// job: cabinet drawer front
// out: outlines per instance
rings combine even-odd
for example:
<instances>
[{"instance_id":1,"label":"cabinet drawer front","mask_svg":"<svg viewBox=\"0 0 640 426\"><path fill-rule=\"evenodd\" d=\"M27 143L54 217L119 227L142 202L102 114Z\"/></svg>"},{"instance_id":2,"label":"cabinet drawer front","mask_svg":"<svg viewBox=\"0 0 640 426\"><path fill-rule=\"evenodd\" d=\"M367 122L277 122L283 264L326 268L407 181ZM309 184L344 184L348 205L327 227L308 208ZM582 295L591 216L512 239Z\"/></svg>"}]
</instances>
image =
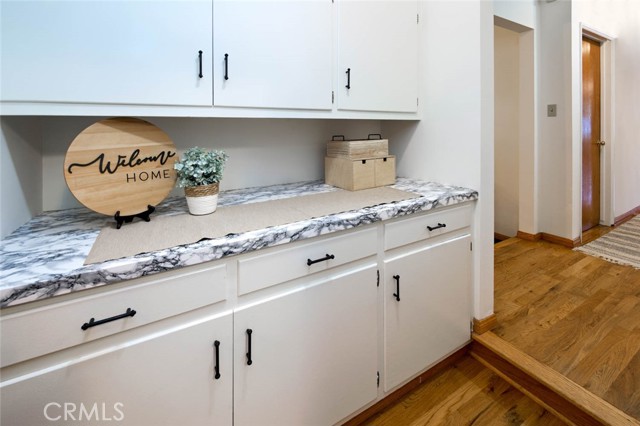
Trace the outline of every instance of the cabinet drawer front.
<instances>
[{"instance_id":1,"label":"cabinet drawer front","mask_svg":"<svg viewBox=\"0 0 640 426\"><path fill-rule=\"evenodd\" d=\"M396 180L396 165L395 156L389 156L387 157L375 159L375 187L395 184Z\"/></svg>"},{"instance_id":2,"label":"cabinet drawer front","mask_svg":"<svg viewBox=\"0 0 640 426\"><path fill-rule=\"evenodd\" d=\"M321 271L359 259L377 254L377 229L373 227L369 229L350 233L342 236L327 238L317 241L295 244L285 249L276 249L268 253L238 260L238 294L242 295L274 285ZM321 261L308 265L308 261L320 260ZM334 257L323 261L322 259L328 256Z\"/></svg>"},{"instance_id":3,"label":"cabinet drawer front","mask_svg":"<svg viewBox=\"0 0 640 426\"><path fill-rule=\"evenodd\" d=\"M400 220L385 225L384 249L388 250L408 244L440 235L469 226L471 222L471 218L472 204L441 211L437 211L414 218Z\"/></svg>"},{"instance_id":4,"label":"cabinet drawer front","mask_svg":"<svg viewBox=\"0 0 640 426\"><path fill-rule=\"evenodd\" d=\"M226 264L221 264L212 268L186 273L169 278L153 280L146 278L144 283L116 290L43 307L7 316L0 319L1 337L2 344L0 350L2 367L117 333L224 300L227 296L227 277ZM124 315L128 309L135 310L135 316ZM90 325L92 317L98 325ZM106 319L114 320L99 323Z\"/></svg>"}]
</instances>

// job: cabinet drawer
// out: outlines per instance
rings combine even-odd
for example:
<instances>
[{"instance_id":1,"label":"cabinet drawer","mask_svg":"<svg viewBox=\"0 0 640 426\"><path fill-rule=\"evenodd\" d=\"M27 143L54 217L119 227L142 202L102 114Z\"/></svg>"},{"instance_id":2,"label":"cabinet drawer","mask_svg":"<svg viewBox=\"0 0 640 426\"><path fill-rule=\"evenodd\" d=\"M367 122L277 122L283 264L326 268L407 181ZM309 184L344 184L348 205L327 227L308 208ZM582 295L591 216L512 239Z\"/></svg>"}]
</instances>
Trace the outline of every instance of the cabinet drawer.
<instances>
[{"instance_id":1,"label":"cabinet drawer","mask_svg":"<svg viewBox=\"0 0 640 426\"><path fill-rule=\"evenodd\" d=\"M141 279L142 283L129 286L116 290L93 295L13 314L0 318L1 340L2 344L0 350L2 367L117 333L224 300L227 296L227 277L226 264L220 264L205 270L183 273L167 278L150 277ZM125 317L87 328L83 330L82 326L93 318L97 322L124 314L128 309L135 310L135 315Z\"/></svg>"},{"instance_id":2,"label":"cabinet drawer","mask_svg":"<svg viewBox=\"0 0 640 426\"><path fill-rule=\"evenodd\" d=\"M412 218L399 220L385 225L384 249L387 250L391 249L453 231L462 228L470 226L471 218L472 205L468 204L463 206L437 211Z\"/></svg>"},{"instance_id":3,"label":"cabinet drawer","mask_svg":"<svg viewBox=\"0 0 640 426\"><path fill-rule=\"evenodd\" d=\"M298 243L282 249L278 248L264 254L238 260L238 294L242 295L274 285L321 271L359 259L377 254L377 230L374 226L369 229L350 233L345 235L323 239L306 243ZM334 257L308 265L309 261L319 260L328 256Z\"/></svg>"},{"instance_id":4,"label":"cabinet drawer","mask_svg":"<svg viewBox=\"0 0 640 426\"><path fill-rule=\"evenodd\" d=\"M386 156L388 157L378 158L374 160L375 181L375 187L390 185L395 184L396 180L396 167L395 156Z\"/></svg>"}]
</instances>

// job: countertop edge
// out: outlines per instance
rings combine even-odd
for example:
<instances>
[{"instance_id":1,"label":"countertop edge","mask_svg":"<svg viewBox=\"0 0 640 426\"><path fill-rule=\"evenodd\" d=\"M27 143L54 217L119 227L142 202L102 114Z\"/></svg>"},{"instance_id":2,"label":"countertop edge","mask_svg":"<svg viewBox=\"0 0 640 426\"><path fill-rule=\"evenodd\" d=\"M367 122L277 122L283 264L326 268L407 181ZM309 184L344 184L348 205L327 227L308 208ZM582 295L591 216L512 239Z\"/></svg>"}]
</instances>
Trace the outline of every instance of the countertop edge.
<instances>
[{"instance_id":1,"label":"countertop edge","mask_svg":"<svg viewBox=\"0 0 640 426\"><path fill-rule=\"evenodd\" d=\"M84 266L63 274L49 275L43 279L23 285L15 285L0 292L0 308L9 307L124 281L157 274L189 266L200 264L265 248L272 247L316 237L405 216L478 200L478 191L457 187L441 186L445 188L456 188L457 193L432 197L423 195L419 197L391 203L386 203L357 210L337 213L302 221L189 244L104 262Z\"/></svg>"}]
</instances>

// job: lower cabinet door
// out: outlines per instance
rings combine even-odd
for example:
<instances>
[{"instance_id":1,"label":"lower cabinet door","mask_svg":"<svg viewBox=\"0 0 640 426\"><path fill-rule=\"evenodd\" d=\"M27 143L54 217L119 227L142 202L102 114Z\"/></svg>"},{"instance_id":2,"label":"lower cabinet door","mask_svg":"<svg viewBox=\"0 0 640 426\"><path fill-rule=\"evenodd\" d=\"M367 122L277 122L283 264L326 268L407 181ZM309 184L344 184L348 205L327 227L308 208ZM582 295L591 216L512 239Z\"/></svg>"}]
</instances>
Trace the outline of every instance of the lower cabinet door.
<instances>
[{"instance_id":1,"label":"lower cabinet door","mask_svg":"<svg viewBox=\"0 0 640 426\"><path fill-rule=\"evenodd\" d=\"M105 351L75 358L46 369L1 382L1 397L2 411L0 423L5 426L69 425L73 424L92 425L112 424L137 426L184 425L195 426L232 425L232 314L209 318L161 333L113 346ZM219 342L217 360L215 341ZM216 378L216 363L220 375Z\"/></svg>"},{"instance_id":2,"label":"lower cabinet door","mask_svg":"<svg viewBox=\"0 0 640 426\"><path fill-rule=\"evenodd\" d=\"M236 311L234 318L234 364L235 376L234 399L234 422L235 426L326 425L334 424L376 398L377 392L377 279L376 268L374 264L364 268L311 285L273 299Z\"/></svg>"},{"instance_id":3,"label":"lower cabinet door","mask_svg":"<svg viewBox=\"0 0 640 426\"><path fill-rule=\"evenodd\" d=\"M384 286L385 364L384 387L387 392L421 371L464 344L470 339L471 301L471 266L470 236L464 236L440 244L420 249L385 260Z\"/></svg>"}]
</instances>

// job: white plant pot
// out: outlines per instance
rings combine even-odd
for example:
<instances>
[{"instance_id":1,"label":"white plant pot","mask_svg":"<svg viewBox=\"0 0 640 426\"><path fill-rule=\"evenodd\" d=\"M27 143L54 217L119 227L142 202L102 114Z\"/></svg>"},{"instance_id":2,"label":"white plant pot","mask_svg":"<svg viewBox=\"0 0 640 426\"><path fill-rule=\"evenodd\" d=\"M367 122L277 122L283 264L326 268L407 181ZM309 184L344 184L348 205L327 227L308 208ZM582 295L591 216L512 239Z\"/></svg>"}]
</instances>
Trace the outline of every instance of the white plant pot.
<instances>
[{"instance_id":1,"label":"white plant pot","mask_svg":"<svg viewBox=\"0 0 640 426\"><path fill-rule=\"evenodd\" d=\"M195 215L205 215L210 214L216 211L217 207L218 198L218 194L215 195L192 197L187 196L186 199L190 214Z\"/></svg>"},{"instance_id":2,"label":"white plant pot","mask_svg":"<svg viewBox=\"0 0 640 426\"><path fill-rule=\"evenodd\" d=\"M193 215L205 215L213 213L217 208L219 186L218 182L214 184L185 188L185 194L189 211Z\"/></svg>"}]
</instances>

